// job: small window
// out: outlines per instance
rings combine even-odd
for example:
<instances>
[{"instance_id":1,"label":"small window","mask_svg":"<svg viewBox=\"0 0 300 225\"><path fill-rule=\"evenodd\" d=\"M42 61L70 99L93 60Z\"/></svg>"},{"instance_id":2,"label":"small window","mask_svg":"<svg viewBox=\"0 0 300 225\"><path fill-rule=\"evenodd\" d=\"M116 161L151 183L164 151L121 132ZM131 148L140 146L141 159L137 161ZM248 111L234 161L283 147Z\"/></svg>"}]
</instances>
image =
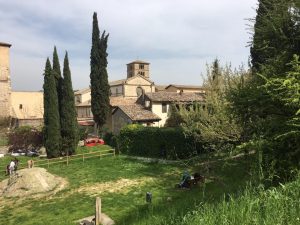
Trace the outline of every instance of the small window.
<instances>
[{"instance_id":1,"label":"small window","mask_svg":"<svg viewBox=\"0 0 300 225\"><path fill-rule=\"evenodd\" d=\"M162 103L162 113L167 113L167 104L166 103Z\"/></svg>"},{"instance_id":2,"label":"small window","mask_svg":"<svg viewBox=\"0 0 300 225\"><path fill-rule=\"evenodd\" d=\"M138 97L142 95L144 91L143 90L141 87L137 87L136 90L136 92Z\"/></svg>"},{"instance_id":3,"label":"small window","mask_svg":"<svg viewBox=\"0 0 300 225\"><path fill-rule=\"evenodd\" d=\"M120 94L119 93L119 91L117 87L116 89L116 95Z\"/></svg>"},{"instance_id":4,"label":"small window","mask_svg":"<svg viewBox=\"0 0 300 225\"><path fill-rule=\"evenodd\" d=\"M19 109L22 109L23 108L22 104L19 104Z\"/></svg>"},{"instance_id":5,"label":"small window","mask_svg":"<svg viewBox=\"0 0 300 225\"><path fill-rule=\"evenodd\" d=\"M144 69L144 65L143 64L139 64L139 69Z\"/></svg>"}]
</instances>

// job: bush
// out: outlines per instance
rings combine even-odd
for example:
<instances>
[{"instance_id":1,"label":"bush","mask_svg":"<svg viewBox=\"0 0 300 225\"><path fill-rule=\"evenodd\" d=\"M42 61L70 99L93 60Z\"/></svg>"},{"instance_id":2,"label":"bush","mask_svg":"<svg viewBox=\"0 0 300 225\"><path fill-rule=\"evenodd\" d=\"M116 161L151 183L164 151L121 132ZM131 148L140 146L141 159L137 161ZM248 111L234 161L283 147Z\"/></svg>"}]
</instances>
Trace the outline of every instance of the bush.
<instances>
[{"instance_id":1,"label":"bush","mask_svg":"<svg viewBox=\"0 0 300 225\"><path fill-rule=\"evenodd\" d=\"M88 134L93 132L94 128L89 126L78 126L78 130L79 140L83 140L87 138Z\"/></svg>"},{"instance_id":2,"label":"bush","mask_svg":"<svg viewBox=\"0 0 300 225\"><path fill-rule=\"evenodd\" d=\"M117 139L117 142L120 152L130 155L133 155L147 157L154 157L171 159L186 158L190 157L198 153L202 150L202 146L200 143L196 143L192 138L188 138L184 136L182 129L178 128L169 128L147 127L132 125L122 128Z\"/></svg>"},{"instance_id":3,"label":"bush","mask_svg":"<svg viewBox=\"0 0 300 225\"><path fill-rule=\"evenodd\" d=\"M10 120L12 120L8 117L0 117L0 128L8 128L10 125Z\"/></svg>"},{"instance_id":4,"label":"bush","mask_svg":"<svg viewBox=\"0 0 300 225\"><path fill-rule=\"evenodd\" d=\"M27 150L33 148L40 148L43 144L43 138L42 131L38 130L38 129L27 126L24 126L17 128L8 134L8 144L12 146L10 146L10 151L18 149L23 149Z\"/></svg>"}]
</instances>

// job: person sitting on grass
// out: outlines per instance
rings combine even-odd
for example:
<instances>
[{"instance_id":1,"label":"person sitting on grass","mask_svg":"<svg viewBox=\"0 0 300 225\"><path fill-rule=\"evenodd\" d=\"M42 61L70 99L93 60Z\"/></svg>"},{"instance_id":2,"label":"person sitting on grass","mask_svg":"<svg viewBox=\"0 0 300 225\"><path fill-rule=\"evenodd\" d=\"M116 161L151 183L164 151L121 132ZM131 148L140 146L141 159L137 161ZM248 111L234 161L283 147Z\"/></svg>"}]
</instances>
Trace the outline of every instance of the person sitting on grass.
<instances>
[{"instance_id":1,"label":"person sitting on grass","mask_svg":"<svg viewBox=\"0 0 300 225\"><path fill-rule=\"evenodd\" d=\"M190 183L191 177L189 173L187 172L189 171L185 171L183 174L181 181L179 184L179 187L182 188L190 188Z\"/></svg>"}]
</instances>

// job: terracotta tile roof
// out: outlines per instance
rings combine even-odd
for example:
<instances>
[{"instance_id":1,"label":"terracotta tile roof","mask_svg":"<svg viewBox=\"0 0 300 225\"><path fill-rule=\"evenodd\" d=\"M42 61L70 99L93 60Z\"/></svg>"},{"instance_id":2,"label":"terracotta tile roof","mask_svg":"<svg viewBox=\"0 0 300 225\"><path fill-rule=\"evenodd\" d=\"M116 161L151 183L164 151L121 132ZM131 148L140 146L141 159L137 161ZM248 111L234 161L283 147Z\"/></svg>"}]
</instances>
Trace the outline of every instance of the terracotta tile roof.
<instances>
[{"instance_id":1,"label":"terracotta tile roof","mask_svg":"<svg viewBox=\"0 0 300 225\"><path fill-rule=\"evenodd\" d=\"M121 105L130 105L135 104L136 100L136 98L124 98L123 96L119 96L117 97L110 97L110 105L114 107ZM81 107L91 106L91 100L86 101L81 103L76 104L76 106Z\"/></svg>"},{"instance_id":2,"label":"terracotta tile roof","mask_svg":"<svg viewBox=\"0 0 300 225\"><path fill-rule=\"evenodd\" d=\"M132 105L121 105L117 107L124 112L132 121L157 121L161 120L161 118L152 112L146 109L140 105L136 104Z\"/></svg>"},{"instance_id":3,"label":"terracotta tile roof","mask_svg":"<svg viewBox=\"0 0 300 225\"><path fill-rule=\"evenodd\" d=\"M179 89L182 89L180 88L185 89L198 89L203 90L203 87L202 86L190 85L181 85L171 84L169 85L165 88L169 88L171 86L175 87Z\"/></svg>"},{"instance_id":4,"label":"terracotta tile roof","mask_svg":"<svg viewBox=\"0 0 300 225\"><path fill-rule=\"evenodd\" d=\"M205 99L204 95L199 93L185 93L167 92L156 92L154 93L146 93L145 96L148 97L151 101L160 102L193 102L197 101L198 102L204 101Z\"/></svg>"},{"instance_id":5,"label":"terracotta tile roof","mask_svg":"<svg viewBox=\"0 0 300 225\"><path fill-rule=\"evenodd\" d=\"M120 96L116 97L110 97L110 105L114 107L116 106L123 105L131 105L135 104L136 100L136 98L124 98L123 96Z\"/></svg>"},{"instance_id":6,"label":"terracotta tile roof","mask_svg":"<svg viewBox=\"0 0 300 225\"><path fill-rule=\"evenodd\" d=\"M109 82L110 87L111 86L114 86L123 84L126 80L127 79L120 79L122 80L118 80Z\"/></svg>"},{"instance_id":7,"label":"terracotta tile roof","mask_svg":"<svg viewBox=\"0 0 300 225\"><path fill-rule=\"evenodd\" d=\"M90 92L91 91L90 88L86 88L82 89L77 91L76 90L74 94L76 95L80 94L84 94Z\"/></svg>"},{"instance_id":8,"label":"terracotta tile roof","mask_svg":"<svg viewBox=\"0 0 300 225\"><path fill-rule=\"evenodd\" d=\"M129 63L126 65L138 63L145 64L150 64L150 63L140 60L136 60L134 61Z\"/></svg>"},{"instance_id":9,"label":"terracotta tile roof","mask_svg":"<svg viewBox=\"0 0 300 225\"><path fill-rule=\"evenodd\" d=\"M164 89L168 86L166 85L155 85L155 88L157 92L163 91L167 91Z\"/></svg>"}]
</instances>

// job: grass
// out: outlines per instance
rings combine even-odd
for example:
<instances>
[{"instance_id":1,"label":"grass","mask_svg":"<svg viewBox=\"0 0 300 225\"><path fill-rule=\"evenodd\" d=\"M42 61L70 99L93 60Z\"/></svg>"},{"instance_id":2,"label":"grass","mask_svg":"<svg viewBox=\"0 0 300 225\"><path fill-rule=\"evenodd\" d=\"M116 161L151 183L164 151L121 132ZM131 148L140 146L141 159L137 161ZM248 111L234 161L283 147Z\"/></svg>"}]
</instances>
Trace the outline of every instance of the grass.
<instances>
[{"instance_id":1,"label":"grass","mask_svg":"<svg viewBox=\"0 0 300 225\"><path fill-rule=\"evenodd\" d=\"M0 131L0 146L6 146L8 142L7 138L4 133L3 135Z\"/></svg>"},{"instance_id":2,"label":"grass","mask_svg":"<svg viewBox=\"0 0 300 225\"><path fill-rule=\"evenodd\" d=\"M79 154L97 152L106 151L111 149L111 147L107 145L97 145L99 146L87 147L78 147L76 150L76 154ZM6 156L2 158L0 158L0 180L4 178L4 172L11 159L15 159L16 158L12 156ZM27 167L27 161L31 159L37 162L36 165L39 166L39 161L45 160L45 158L33 157L21 156L17 156L19 157L16 157L19 161L20 167ZM61 161L66 159L64 159L60 160L59 158L55 160L51 160L52 162L57 161ZM77 158L81 158L81 155L80 157L76 157L76 155L74 155L74 159ZM43 162L43 164L46 164L48 162ZM74 161L70 162L73 163L73 162ZM92 156L94 155L89 155ZM55 166L58 164L54 165Z\"/></svg>"},{"instance_id":3,"label":"grass","mask_svg":"<svg viewBox=\"0 0 300 225\"><path fill-rule=\"evenodd\" d=\"M76 161L68 166L61 164L48 168L48 171L65 178L69 181L69 186L64 190L51 197L46 197L39 199L28 199L21 202L16 198L3 199L0 208L0 224L16 224L27 225L31 224L68 225L79 219L94 214L95 197L99 195L102 199L102 210L117 222L117 224L126 225L136 224L140 225L205 224L264 224L268 220L278 222L272 224L296 224L297 218L295 213L299 211L299 193L295 194L288 185L284 187L267 191L254 192L248 188L249 177L248 173L253 157L221 160L208 164L201 160L192 162L165 164L144 162L122 156L117 157L95 158L88 159L84 162ZM175 190L174 185L178 183L184 170L192 172L198 171L209 178L204 185L188 190ZM145 202L145 195L148 190L153 193L153 203L149 204ZM291 185L299 191L300 182ZM124 180L134 185L121 186ZM110 184L108 188L99 188L105 184ZM274 220L276 212L281 219ZM278 211L268 212L276 206ZM278 197L280 206L275 205ZM296 218L287 221L292 215ZM79 191L83 189L87 191Z\"/></svg>"},{"instance_id":4,"label":"grass","mask_svg":"<svg viewBox=\"0 0 300 225\"><path fill-rule=\"evenodd\" d=\"M188 213L181 218L176 220L176 219L171 220L169 224L194 225L209 225L222 224L241 225L239 224L248 225L256 225L263 224L267 225L282 224L300 224L300 194L299 190L300 186L300 178L291 183L267 190L252 188L248 188L242 192L239 196L234 196L227 199L224 197L222 201L216 204L213 204L208 202L200 204L193 210Z\"/></svg>"}]
</instances>

